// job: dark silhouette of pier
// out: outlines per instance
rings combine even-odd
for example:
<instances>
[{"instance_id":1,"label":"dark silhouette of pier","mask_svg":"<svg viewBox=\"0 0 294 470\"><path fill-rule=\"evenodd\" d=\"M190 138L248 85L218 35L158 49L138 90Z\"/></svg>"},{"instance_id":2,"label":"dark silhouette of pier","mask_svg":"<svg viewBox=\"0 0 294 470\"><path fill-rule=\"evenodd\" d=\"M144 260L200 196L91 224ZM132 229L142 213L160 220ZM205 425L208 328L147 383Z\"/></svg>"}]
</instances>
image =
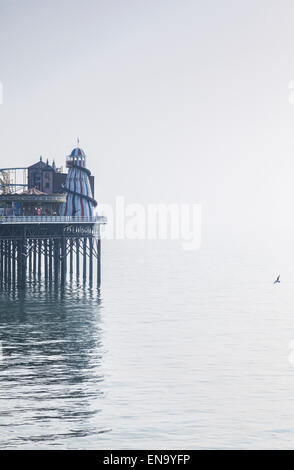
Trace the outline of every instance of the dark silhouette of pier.
<instances>
[{"instance_id":1,"label":"dark silhouette of pier","mask_svg":"<svg viewBox=\"0 0 294 470\"><path fill-rule=\"evenodd\" d=\"M64 283L67 275L80 277L91 282L96 278L97 286L100 287L101 281L101 225L106 224L106 219L102 217L40 216L30 217L0 217L0 282L8 285L16 283L20 286L24 286L30 277L43 277L47 280Z\"/></svg>"},{"instance_id":2,"label":"dark silhouette of pier","mask_svg":"<svg viewBox=\"0 0 294 470\"><path fill-rule=\"evenodd\" d=\"M98 288L101 283L101 225L106 224L106 218L94 214L94 209L97 205L94 195L94 179L86 165L86 155L82 149L77 146L66 159L66 166L68 170L66 174L56 167L54 160L51 166L48 161L44 163L41 156L39 161L27 168L0 168L0 282L9 285L16 282L22 286L26 285L26 280L32 276L44 277L50 280L64 282L68 272L91 282L96 276ZM18 175L19 171L23 173L21 183Z\"/></svg>"}]
</instances>

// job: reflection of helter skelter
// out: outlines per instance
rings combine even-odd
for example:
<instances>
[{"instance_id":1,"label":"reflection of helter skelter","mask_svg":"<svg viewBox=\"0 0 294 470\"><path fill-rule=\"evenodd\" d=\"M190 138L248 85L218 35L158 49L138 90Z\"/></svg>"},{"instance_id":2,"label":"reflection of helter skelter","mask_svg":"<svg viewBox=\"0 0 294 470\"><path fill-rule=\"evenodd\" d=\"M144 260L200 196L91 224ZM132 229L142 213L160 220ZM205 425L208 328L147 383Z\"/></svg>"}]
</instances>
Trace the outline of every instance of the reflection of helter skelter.
<instances>
[{"instance_id":1,"label":"reflection of helter skelter","mask_svg":"<svg viewBox=\"0 0 294 470\"><path fill-rule=\"evenodd\" d=\"M64 188L67 193L67 198L61 209L61 215L66 216L93 217L93 209L98 205L92 194L89 177L91 173L86 167L86 156L83 150L79 148L75 148L67 159L66 167L69 168Z\"/></svg>"}]
</instances>

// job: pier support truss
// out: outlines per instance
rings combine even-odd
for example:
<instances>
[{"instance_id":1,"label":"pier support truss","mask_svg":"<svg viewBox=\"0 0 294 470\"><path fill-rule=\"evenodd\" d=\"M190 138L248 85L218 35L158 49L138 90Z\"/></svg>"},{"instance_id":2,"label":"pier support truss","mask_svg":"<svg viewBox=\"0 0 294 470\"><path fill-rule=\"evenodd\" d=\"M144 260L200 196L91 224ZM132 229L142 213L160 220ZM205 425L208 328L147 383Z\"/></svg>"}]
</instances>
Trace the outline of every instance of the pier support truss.
<instances>
[{"instance_id":1,"label":"pier support truss","mask_svg":"<svg viewBox=\"0 0 294 470\"><path fill-rule=\"evenodd\" d=\"M47 280L64 283L67 275L71 277L75 274L78 279L81 275L84 281L88 280L91 284L96 277L98 288L101 283L101 249L100 224L81 224L77 223L65 224L58 224L6 224L0 226L0 282L8 284L15 283L24 286L27 280L33 277L43 277Z\"/></svg>"}]
</instances>

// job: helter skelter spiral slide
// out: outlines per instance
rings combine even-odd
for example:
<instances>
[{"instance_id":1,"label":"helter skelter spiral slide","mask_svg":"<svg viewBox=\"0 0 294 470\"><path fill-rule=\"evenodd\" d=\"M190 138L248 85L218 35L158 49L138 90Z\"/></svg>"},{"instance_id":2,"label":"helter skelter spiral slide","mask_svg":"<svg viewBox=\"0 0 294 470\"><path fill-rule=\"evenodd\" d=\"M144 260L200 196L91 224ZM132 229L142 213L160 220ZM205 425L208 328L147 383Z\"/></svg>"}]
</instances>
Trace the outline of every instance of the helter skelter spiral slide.
<instances>
[{"instance_id":1,"label":"helter skelter spiral slide","mask_svg":"<svg viewBox=\"0 0 294 470\"><path fill-rule=\"evenodd\" d=\"M86 167L86 156L82 148L76 147L67 158L66 167L69 168L65 184L65 190L67 193L67 198L61 209L61 215L65 216L82 217L93 217L93 211L97 204L96 200L93 197L89 177L91 173Z\"/></svg>"}]
</instances>

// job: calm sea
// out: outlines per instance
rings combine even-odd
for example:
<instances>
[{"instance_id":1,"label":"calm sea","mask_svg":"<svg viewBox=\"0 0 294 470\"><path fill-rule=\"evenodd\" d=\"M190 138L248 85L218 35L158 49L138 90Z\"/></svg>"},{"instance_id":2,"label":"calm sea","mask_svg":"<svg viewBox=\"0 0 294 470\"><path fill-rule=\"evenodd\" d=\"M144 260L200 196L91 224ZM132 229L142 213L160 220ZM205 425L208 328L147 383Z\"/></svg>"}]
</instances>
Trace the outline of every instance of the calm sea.
<instances>
[{"instance_id":1,"label":"calm sea","mask_svg":"<svg viewBox=\"0 0 294 470\"><path fill-rule=\"evenodd\" d=\"M188 448L193 449L294 448L294 269L293 256L274 252L271 246L251 250L245 245L205 247L195 252L183 251L178 243L120 242L106 241L103 246L103 279L101 291L70 279L64 286L45 285L43 281L31 281L25 290L2 291L0 299L0 337L3 352L0 364L0 449L69 449ZM281 285L273 286L274 276L281 274Z\"/></svg>"}]
</instances>

